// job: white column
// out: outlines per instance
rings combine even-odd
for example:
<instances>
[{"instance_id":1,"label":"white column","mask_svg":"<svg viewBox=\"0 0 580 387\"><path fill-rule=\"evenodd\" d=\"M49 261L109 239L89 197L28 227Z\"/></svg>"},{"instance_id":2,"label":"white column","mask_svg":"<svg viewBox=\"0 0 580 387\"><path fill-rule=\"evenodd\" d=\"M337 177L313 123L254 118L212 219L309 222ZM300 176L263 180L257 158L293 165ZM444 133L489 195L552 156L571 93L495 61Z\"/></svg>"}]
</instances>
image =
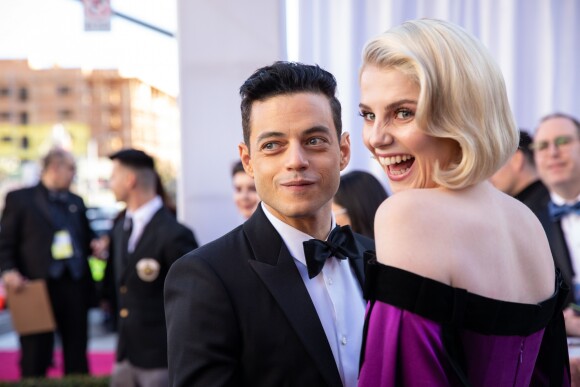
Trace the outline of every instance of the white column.
<instances>
[{"instance_id":1,"label":"white column","mask_svg":"<svg viewBox=\"0 0 580 387\"><path fill-rule=\"evenodd\" d=\"M258 68L285 58L285 37L284 8L282 0L231 1L227 0L178 0L178 42L179 52L182 165L178 185L178 214L181 221L193 228L199 242L204 244L217 238L242 222L233 204L231 177L231 168L234 162L239 159L237 145L243 140L241 124L239 88L246 78Z\"/></svg>"}]
</instances>

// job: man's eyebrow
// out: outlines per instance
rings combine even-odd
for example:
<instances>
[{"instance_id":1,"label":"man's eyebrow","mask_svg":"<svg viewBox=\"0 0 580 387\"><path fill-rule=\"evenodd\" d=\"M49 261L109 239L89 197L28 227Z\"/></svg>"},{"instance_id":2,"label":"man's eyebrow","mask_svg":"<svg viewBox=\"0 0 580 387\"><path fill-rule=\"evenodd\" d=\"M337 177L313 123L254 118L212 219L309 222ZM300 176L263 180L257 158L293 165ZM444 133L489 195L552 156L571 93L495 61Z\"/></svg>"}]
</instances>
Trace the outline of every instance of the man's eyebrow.
<instances>
[{"instance_id":1,"label":"man's eyebrow","mask_svg":"<svg viewBox=\"0 0 580 387\"><path fill-rule=\"evenodd\" d=\"M326 133L330 133L331 131L329 128L323 125L316 125L304 131L304 134L309 135L315 133L321 133L319 132Z\"/></svg>"},{"instance_id":2,"label":"man's eyebrow","mask_svg":"<svg viewBox=\"0 0 580 387\"><path fill-rule=\"evenodd\" d=\"M281 132L271 131L267 132L264 132L259 135L256 140L258 142L260 142L268 138L280 138L285 136L285 134Z\"/></svg>"}]
</instances>

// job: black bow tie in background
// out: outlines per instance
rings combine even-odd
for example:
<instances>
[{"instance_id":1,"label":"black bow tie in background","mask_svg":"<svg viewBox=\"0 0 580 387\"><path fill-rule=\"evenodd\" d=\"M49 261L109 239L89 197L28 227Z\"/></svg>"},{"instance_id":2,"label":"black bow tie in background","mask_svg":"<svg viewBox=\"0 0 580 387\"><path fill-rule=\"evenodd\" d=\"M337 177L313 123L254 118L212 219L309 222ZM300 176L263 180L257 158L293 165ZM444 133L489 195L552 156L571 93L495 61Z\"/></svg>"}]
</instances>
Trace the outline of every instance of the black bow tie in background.
<instances>
[{"instance_id":1,"label":"black bow tie in background","mask_svg":"<svg viewBox=\"0 0 580 387\"><path fill-rule=\"evenodd\" d=\"M312 239L303 243L309 278L311 279L315 277L319 274L328 258L333 257L340 259L344 259L349 258L354 259L359 258L359 255L354 236L350 226L336 226L331 232L327 241Z\"/></svg>"},{"instance_id":2,"label":"black bow tie in background","mask_svg":"<svg viewBox=\"0 0 580 387\"><path fill-rule=\"evenodd\" d=\"M552 219L552 220L556 221L560 220L564 216L573 213L580 214L580 201L572 205L565 204L563 205L557 205L550 201L548 204L549 213Z\"/></svg>"}]
</instances>

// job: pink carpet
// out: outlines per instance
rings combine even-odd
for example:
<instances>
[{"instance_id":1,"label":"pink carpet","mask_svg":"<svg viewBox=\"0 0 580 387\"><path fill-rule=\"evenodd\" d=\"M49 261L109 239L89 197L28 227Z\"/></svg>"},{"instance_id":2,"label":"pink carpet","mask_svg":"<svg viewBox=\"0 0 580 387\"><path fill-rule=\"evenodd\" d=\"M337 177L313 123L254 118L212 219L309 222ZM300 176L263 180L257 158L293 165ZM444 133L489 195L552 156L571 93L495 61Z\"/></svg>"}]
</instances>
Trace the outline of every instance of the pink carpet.
<instances>
[{"instance_id":1,"label":"pink carpet","mask_svg":"<svg viewBox=\"0 0 580 387\"><path fill-rule=\"evenodd\" d=\"M20 371L18 366L19 356L19 351L0 351L0 381L16 381L20 379ZM89 367L91 375L98 376L110 375L111 373L114 360L114 352L91 352L89 355ZM54 352L54 366L49 369L48 377L53 378L58 378L62 376L63 372L63 365L62 354L60 350Z\"/></svg>"}]
</instances>

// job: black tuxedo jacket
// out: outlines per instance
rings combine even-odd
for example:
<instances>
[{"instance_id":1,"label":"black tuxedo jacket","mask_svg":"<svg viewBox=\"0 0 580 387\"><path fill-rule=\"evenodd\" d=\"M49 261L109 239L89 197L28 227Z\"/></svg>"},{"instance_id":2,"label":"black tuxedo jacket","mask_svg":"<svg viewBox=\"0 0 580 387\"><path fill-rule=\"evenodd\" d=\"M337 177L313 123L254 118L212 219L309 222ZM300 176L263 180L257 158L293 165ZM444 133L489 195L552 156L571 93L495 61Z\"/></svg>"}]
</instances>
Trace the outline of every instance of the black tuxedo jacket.
<instances>
[{"instance_id":1,"label":"black tuxedo jacket","mask_svg":"<svg viewBox=\"0 0 580 387\"><path fill-rule=\"evenodd\" d=\"M224 236L182 257L171 268L165 284L165 304L167 321L170 385L178 386L342 386L341 380L332 353L316 311L294 261L282 239L265 215L259 205L252 217L245 223ZM360 252L374 248L373 240L356 234ZM364 272L362 259L350 261L362 286Z\"/></svg>"},{"instance_id":2,"label":"black tuxedo jacket","mask_svg":"<svg viewBox=\"0 0 580 387\"><path fill-rule=\"evenodd\" d=\"M40 184L36 186L9 192L6 197L0 228L0 269L3 271L16 268L24 276L30 279L46 279L48 275L48 268L52 261L51 247L53 242L54 233L58 231L52 216L46 188ZM93 236L86 214L86 208L81 197L71 193L68 196L68 210L72 215L71 220L80 239L79 243L82 253L85 277L92 283L87 259L90 253L90 242Z\"/></svg>"},{"instance_id":3,"label":"black tuxedo jacket","mask_svg":"<svg viewBox=\"0 0 580 387\"><path fill-rule=\"evenodd\" d=\"M163 298L163 285L170 266L181 256L198 247L196 240L191 230L178 222L173 214L167 208L160 208L145 228L132 253L127 255L123 241L123 230L124 216L119 218L115 224L111 233L110 259L105 272L103 296L116 306L119 312L118 327L117 361L128 359L134 367L149 368L167 368L167 347L165 317ZM148 269L138 266L140 262L144 263L148 260L157 262L158 271L152 266Z\"/></svg>"},{"instance_id":4,"label":"black tuxedo jacket","mask_svg":"<svg viewBox=\"0 0 580 387\"><path fill-rule=\"evenodd\" d=\"M548 237L550 246L556 267L559 268L566 283L570 288L565 305L567 306L569 303L574 302L578 303L580 300L574 300L574 290L573 281L575 274L572 264L569 251L561 225L560 221L552 221L551 228L548 233Z\"/></svg>"},{"instance_id":5,"label":"black tuxedo jacket","mask_svg":"<svg viewBox=\"0 0 580 387\"><path fill-rule=\"evenodd\" d=\"M532 210L540 221L547 235L550 233L552 226L552 221L549 215L548 208L548 204L550 200L550 195L548 190L539 179L528 186L514 197L519 200Z\"/></svg>"},{"instance_id":6,"label":"black tuxedo jacket","mask_svg":"<svg viewBox=\"0 0 580 387\"><path fill-rule=\"evenodd\" d=\"M572 265L569 252L560 221L553 221L549 215L548 206L550 199L549 191L542 182L538 180L527 187L515 197L524 203L533 211L540 221L544 229L547 236L554 261L555 266L559 268L563 276L564 280L571 290L568 294L565 306L574 301L573 280L575 274Z\"/></svg>"}]
</instances>

